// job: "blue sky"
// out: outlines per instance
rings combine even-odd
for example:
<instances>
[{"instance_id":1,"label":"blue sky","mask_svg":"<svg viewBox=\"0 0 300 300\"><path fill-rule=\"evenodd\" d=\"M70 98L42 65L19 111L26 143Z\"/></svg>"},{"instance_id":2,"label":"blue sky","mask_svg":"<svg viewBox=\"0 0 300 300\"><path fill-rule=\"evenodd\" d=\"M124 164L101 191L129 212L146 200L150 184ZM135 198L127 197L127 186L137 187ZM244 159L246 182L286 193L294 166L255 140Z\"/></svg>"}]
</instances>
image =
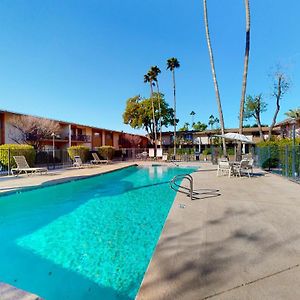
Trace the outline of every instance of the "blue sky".
<instances>
[{"instance_id":1,"label":"blue sky","mask_svg":"<svg viewBox=\"0 0 300 300\"><path fill-rule=\"evenodd\" d=\"M143 83L143 76L151 65L158 65L162 70L160 81L161 90L165 93L167 101L172 105L172 85L170 72L165 70L165 61L172 56L179 58L181 66L177 71L177 85L178 115L181 125L185 122L191 122L190 111L196 111L195 121L207 122L210 114L217 115L217 111L205 37L202 1L163 0L108 0L63 1L51 0L1 0L0 5L0 18L1 22L0 37L0 108L37 115L130 132L136 132L127 125L123 125L122 116L127 98L139 94L148 97L150 88ZM251 43L247 94L263 93L269 109L262 117L263 123L270 123L274 109L274 101L271 96L272 82L269 77L272 67L279 63L283 65L292 80L292 87L282 102L282 109L278 119L283 119L286 110L300 106L300 58L299 17L300 3L296 0L286 2L270 0L251 0L250 4L251 12ZM245 36L245 22L244 1L240 0L223 1L217 0L207 0L212 43L224 114L226 127L237 127L243 67Z\"/></svg>"}]
</instances>

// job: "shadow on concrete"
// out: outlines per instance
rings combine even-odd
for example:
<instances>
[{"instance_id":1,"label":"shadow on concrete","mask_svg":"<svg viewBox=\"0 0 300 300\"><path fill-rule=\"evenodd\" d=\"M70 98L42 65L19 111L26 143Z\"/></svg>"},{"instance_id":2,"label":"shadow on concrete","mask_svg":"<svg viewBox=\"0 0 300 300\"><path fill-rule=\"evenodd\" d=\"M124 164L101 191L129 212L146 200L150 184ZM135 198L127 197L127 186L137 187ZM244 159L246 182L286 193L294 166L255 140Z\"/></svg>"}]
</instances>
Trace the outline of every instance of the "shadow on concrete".
<instances>
[{"instance_id":1,"label":"shadow on concrete","mask_svg":"<svg viewBox=\"0 0 300 300\"><path fill-rule=\"evenodd\" d=\"M153 267L148 269L149 275L145 277L137 299L156 299L151 297L147 298L147 295L155 295L157 299L206 299L221 291L225 291L242 284L247 280L253 280L268 275L271 271L269 267L273 265L272 269L276 271L277 258L288 264L288 257L291 253L290 245L300 239L300 234L292 235L285 238L274 233L270 227L257 227L253 229L242 222L231 232L221 232L224 225L228 226L229 218L251 218L255 215L262 213L261 211L255 213L244 210L236 210L231 208L224 211L223 215L216 219L209 220L201 226L182 232L180 223L169 223L165 230L175 233L166 237L162 236L152 260ZM213 233L219 231L218 240L216 235L209 237L209 232ZM151 292L157 288L162 294ZM162 296L165 290L169 291L164 298Z\"/></svg>"}]
</instances>

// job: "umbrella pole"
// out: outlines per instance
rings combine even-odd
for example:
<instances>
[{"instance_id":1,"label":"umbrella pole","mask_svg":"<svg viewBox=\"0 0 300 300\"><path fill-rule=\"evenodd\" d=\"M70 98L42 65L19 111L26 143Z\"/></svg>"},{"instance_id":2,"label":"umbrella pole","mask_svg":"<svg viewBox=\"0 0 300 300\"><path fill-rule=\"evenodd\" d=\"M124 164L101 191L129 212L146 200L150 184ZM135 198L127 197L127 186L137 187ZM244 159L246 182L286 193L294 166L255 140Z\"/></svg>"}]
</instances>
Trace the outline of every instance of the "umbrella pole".
<instances>
[{"instance_id":1,"label":"umbrella pole","mask_svg":"<svg viewBox=\"0 0 300 300\"><path fill-rule=\"evenodd\" d=\"M234 143L234 160L237 161L237 145L238 144Z\"/></svg>"}]
</instances>

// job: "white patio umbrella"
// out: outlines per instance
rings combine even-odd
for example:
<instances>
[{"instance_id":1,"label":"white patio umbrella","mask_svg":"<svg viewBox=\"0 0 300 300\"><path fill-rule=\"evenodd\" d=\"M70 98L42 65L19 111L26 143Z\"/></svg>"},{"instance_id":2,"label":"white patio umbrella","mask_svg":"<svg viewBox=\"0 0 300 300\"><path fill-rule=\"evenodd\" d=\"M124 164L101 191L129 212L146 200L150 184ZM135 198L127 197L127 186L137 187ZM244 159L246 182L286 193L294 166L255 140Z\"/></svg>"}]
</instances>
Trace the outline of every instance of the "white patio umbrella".
<instances>
[{"instance_id":1,"label":"white patio umbrella","mask_svg":"<svg viewBox=\"0 0 300 300\"><path fill-rule=\"evenodd\" d=\"M228 140L239 142L250 144L256 144L246 136L242 134L236 133L227 133L223 135L215 135L215 137L219 137L224 138Z\"/></svg>"},{"instance_id":2,"label":"white patio umbrella","mask_svg":"<svg viewBox=\"0 0 300 300\"><path fill-rule=\"evenodd\" d=\"M242 134L236 133L227 133L223 135L215 135L215 136L227 139L228 140L234 141L236 142L240 142L244 144L256 144L246 136ZM237 159L237 153L236 144L235 147L235 159Z\"/></svg>"}]
</instances>

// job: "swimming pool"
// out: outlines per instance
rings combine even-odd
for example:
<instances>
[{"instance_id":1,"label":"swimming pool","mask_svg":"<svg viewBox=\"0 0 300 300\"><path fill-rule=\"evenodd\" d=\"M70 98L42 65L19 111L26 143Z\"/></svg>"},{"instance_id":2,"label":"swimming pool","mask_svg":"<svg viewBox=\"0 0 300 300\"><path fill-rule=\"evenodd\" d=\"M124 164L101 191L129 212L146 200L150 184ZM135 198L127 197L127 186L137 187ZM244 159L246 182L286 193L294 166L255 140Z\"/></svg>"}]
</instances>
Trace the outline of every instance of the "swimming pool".
<instances>
[{"instance_id":1,"label":"swimming pool","mask_svg":"<svg viewBox=\"0 0 300 300\"><path fill-rule=\"evenodd\" d=\"M85 299L131 299L135 297L151 257L166 218L176 193L168 187L168 181L177 174L194 172L195 168L174 168L159 166L153 167L132 167L106 174L89 178L13 194L0 197L0 280L36 294L48 300L70 299L74 300Z\"/></svg>"}]
</instances>

